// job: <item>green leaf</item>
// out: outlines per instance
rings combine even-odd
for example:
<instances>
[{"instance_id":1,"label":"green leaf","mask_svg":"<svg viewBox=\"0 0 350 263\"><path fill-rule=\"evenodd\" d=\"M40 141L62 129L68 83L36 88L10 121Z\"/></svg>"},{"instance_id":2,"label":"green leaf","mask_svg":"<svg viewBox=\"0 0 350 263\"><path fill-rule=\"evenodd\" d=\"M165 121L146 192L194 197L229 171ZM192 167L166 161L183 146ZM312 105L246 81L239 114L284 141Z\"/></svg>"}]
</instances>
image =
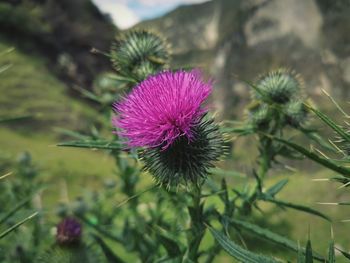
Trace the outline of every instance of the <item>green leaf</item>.
<instances>
[{"instance_id":1,"label":"green leaf","mask_svg":"<svg viewBox=\"0 0 350 263\"><path fill-rule=\"evenodd\" d=\"M325 219L329 221L331 221L331 219L327 216L320 212L314 209L304 206L287 202L274 199L267 196L260 196L260 200L270 202L283 207L288 207L297 210L301 211L318 216Z\"/></svg>"},{"instance_id":2,"label":"green leaf","mask_svg":"<svg viewBox=\"0 0 350 263\"><path fill-rule=\"evenodd\" d=\"M350 259L350 254L337 248L336 248L342 255L348 259Z\"/></svg>"},{"instance_id":3,"label":"green leaf","mask_svg":"<svg viewBox=\"0 0 350 263\"><path fill-rule=\"evenodd\" d=\"M269 257L253 253L239 246L232 241L226 236L222 233L208 226L209 229L214 238L215 238L222 248L233 257L241 262L248 263L272 263L281 262Z\"/></svg>"},{"instance_id":4,"label":"green leaf","mask_svg":"<svg viewBox=\"0 0 350 263\"><path fill-rule=\"evenodd\" d=\"M296 252L300 251L304 254L305 254L305 250L304 248L300 248L298 244L295 242L285 237L271 231L267 229L248 222L235 219L231 219L230 222L237 226L241 229L243 229L259 236L265 239L280 245L284 247L292 250ZM318 255L314 255L314 259L315 258L323 262L324 260L323 256Z\"/></svg>"},{"instance_id":5,"label":"green leaf","mask_svg":"<svg viewBox=\"0 0 350 263\"><path fill-rule=\"evenodd\" d=\"M310 159L320 164L329 169L341 174L346 177L350 177L350 169L347 168L343 166L339 165L333 161L324 158L308 150L301 146L286 140L274 137L273 138L273 139L279 142L283 143L297 151L301 153Z\"/></svg>"},{"instance_id":6,"label":"green leaf","mask_svg":"<svg viewBox=\"0 0 350 263\"><path fill-rule=\"evenodd\" d=\"M315 131L313 130L309 130L301 127L300 130L310 139L314 141L320 145L324 148L332 152L336 152L335 148L326 140Z\"/></svg>"},{"instance_id":7,"label":"green leaf","mask_svg":"<svg viewBox=\"0 0 350 263\"><path fill-rule=\"evenodd\" d=\"M57 144L57 146L70 147L89 148L100 149L117 150L121 150L123 147L121 143L117 141L97 140L79 140L81 141L76 141L64 142Z\"/></svg>"},{"instance_id":8,"label":"green leaf","mask_svg":"<svg viewBox=\"0 0 350 263\"><path fill-rule=\"evenodd\" d=\"M298 263L305 263L305 254L304 256L305 252L305 249L303 249L299 247L298 251L297 262Z\"/></svg>"},{"instance_id":9,"label":"green leaf","mask_svg":"<svg viewBox=\"0 0 350 263\"><path fill-rule=\"evenodd\" d=\"M288 182L290 180L286 179L283 179L281 180L271 187L265 192L265 194L270 196L273 197L284 188L284 187Z\"/></svg>"},{"instance_id":10,"label":"green leaf","mask_svg":"<svg viewBox=\"0 0 350 263\"><path fill-rule=\"evenodd\" d=\"M169 256L171 257L175 257L181 254L181 251L177 243L173 240L166 236L161 234L157 234L159 240L163 246L166 250Z\"/></svg>"},{"instance_id":11,"label":"green leaf","mask_svg":"<svg viewBox=\"0 0 350 263\"><path fill-rule=\"evenodd\" d=\"M342 137L345 141L350 142L350 135L347 133L348 132L338 125L327 116L320 111L314 108L309 105L306 105L306 107L316 114L322 121L335 131L338 135Z\"/></svg>"},{"instance_id":12,"label":"green leaf","mask_svg":"<svg viewBox=\"0 0 350 263\"><path fill-rule=\"evenodd\" d=\"M313 263L313 253L312 249L311 242L312 241L308 240L306 248L305 261L305 263Z\"/></svg>"},{"instance_id":13,"label":"green leaf","mask_svg":"<svg viewBox=\"0 0 350 263\"><path fill-rule=\"evenodd\" d=\"M331 263L335 263L335 253L334 244L334 240L332 240L329 245L328 252L328 262Z\"/></svg>"},{"instance_id":14,"label":"green leaf","mask_svg":"<svg viewBox=\"0 0 350 263\"><path fill-rule=\"evenodd\" d=\"M22 116L16 116L4 117L0 117L0 124L3 123L7 123L19 121L31 119L35 116L31 115L24 115Z\"/></svg>"},{"instance_id":15,"label":"green leaf","mask_svg":"<svg viewBox=\"0 0 350 263\"><path fill-rule=\"evenodd\" d=\"M0 239L4 238L6 236L11 233L11 232L15 230L23 224L25 223L36 216L39 213L37 212L36 212L24 219L12 226L8 229L1 233L0 234Z\"/></svg>"},{"instance_id":16,"label":"green leaf","mask_svg":"<svg viewBox=\"0 0 350 263\"><path fill-rule=\"evenodd\" d=\"M28 197L30 198L27 198L19 203L15 206L1 218L0 219L0 226L3 223L13 215L19 210L27 204L32 198L32 196Z\"/></svg>"},{"instance_id":17,"label":"green leaf","mask_svg":"<svg viewBox=\"0 0 350 263\"><path fill-rule=\"evenodd\" d=\"M137 84L137 80L133 78L119 75L115 74L110 74L108 77L111 79L124 82L129 82L135 84Z\"/></svg>"},{"instance_id":18,"label":"green leaf","mask_svg":"<svg viewBox=\"0 0 350 263\"><path fill-rule=\"evenodd\" d=\"M103 239L98 236L99 235L92 234L93 237L96 242L98 243L102 250L106 258L108 263L124 263L124 261L117 256L109 246L105 243Z\"/></svg>"}]
</instances>

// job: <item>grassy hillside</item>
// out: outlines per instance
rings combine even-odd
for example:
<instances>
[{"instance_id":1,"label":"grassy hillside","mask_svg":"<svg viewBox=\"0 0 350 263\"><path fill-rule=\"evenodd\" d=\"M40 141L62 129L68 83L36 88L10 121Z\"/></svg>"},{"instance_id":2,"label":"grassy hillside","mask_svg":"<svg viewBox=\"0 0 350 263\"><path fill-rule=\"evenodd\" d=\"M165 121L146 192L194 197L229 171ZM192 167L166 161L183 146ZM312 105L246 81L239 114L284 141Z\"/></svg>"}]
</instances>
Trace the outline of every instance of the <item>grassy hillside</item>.
<instances>
[{"instance_id":1,"label":"grassy hillside","mask_svg":"<svg viewBox=\"0 0 350 263\"><path fill-rule=\"evenodd\" d=\"M3 55L0 59L0 65L11 65L10 68L0 75L0 116L6 116L31 115L35 116L35 121L21 126L27 131L33 131L37 132L38 129L47 132L51 132L53 126L68 127L71 129L84 129L88 124L97 123L101 120L95 110L88 106L74 99L67 94L67 87L55 77L52 74L47 68L45 59L34 55L27 55L18 50L14 49L13 51ZM12 47L11 44L0 40L0 51L5 51Z\"/></svg>"}]
</instances>

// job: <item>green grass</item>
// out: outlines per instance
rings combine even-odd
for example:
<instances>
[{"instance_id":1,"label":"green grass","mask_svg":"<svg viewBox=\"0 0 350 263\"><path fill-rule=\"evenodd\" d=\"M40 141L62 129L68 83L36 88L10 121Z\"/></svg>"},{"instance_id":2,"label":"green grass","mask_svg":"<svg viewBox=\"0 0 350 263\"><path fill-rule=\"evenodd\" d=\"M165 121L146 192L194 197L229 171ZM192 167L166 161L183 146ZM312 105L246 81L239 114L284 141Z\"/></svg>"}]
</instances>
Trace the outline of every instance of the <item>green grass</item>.
<instances>
[{"instance_id":1,"label":"green grass","mask_svg":"<svg viewBox=\"0 0 350 263\"><path fill-rule=\"evenodd\" d=\"M38 167L42 178L48 185L45 195L48 198L44 201L49 205L54 205L61 197L60 187L62 183L66 182L71 202L75 196L82 195L87 187L91 189L98 189L102 184L105 179L116 177L113 174L114 163L110 156L102 151L95 151L83 149L58 147L56 145L57 141L41 135L32 135L30 136L17 133L12 130L5 128L0 128L0 137L1 153L5 153L14 158L19 154L24 151L30 152L33 158L34 162Z\"/></svg>"},{"instance_id":2,"label":"green grass","mask_svg":"<svg viewBox=\"0 0 350 263\"><path fill-rule=\"evenodd\" d=\"M51 126L69 127L72 129L83 129L89 123L96 123L101 119L93 109L86 105L74 99L67 94L67 87L55 77L52 74L48 69L45 59L38 56L25 54L16 49L11 52L4 54L0 57L0 67L6 65L12 66L0 75L0 117L6 116L31 115L36 117L34 122L28 123L24 130L29 131L40 129L49 130ZM8 43L0 38L0 53L12 47L10 43Z\"/></svg>"}]
</instances>

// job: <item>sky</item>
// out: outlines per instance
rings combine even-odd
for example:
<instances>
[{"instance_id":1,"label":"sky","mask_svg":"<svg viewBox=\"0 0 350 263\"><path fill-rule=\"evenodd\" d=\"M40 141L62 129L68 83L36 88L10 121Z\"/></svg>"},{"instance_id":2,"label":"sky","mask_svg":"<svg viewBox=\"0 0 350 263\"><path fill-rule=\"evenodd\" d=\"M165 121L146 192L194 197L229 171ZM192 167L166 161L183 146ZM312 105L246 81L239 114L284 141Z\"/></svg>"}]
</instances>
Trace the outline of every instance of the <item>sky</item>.
<instances>
[{"instance_id":1,"label":"sky","mask_svg":"<svg viewBox=\"0 0 350 263\"><path fill-rule=\"evenodd\" d=\"M99 7L102 12L110 14L113 20L118 27L122 29L126 29L134 25L140 21L157 17L162 15L182 4L192 4L204 2L209 0L93 0L94 3Z\"/></svg>"}]
</instances>

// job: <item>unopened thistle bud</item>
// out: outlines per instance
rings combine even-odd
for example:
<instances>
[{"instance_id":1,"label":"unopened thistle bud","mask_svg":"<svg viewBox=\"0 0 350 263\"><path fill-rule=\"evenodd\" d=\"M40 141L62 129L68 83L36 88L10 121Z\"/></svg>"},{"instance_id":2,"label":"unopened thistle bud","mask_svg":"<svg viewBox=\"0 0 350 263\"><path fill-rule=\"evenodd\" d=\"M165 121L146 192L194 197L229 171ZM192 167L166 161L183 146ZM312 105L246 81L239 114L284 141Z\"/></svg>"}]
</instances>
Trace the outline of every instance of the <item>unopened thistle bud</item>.
<instances>
[{"instance_id":1,"label":"unopened thistle bud","mask_svg":"<svg viewBox=\"0 0 350 263\"><path fill-rule=\"evenodd\" d=\"M190 72L182 71L173 72L167 71L151 76L137 86L132 91L124 100L114 105L115 112L119 115L113 119L113 125L120 129L119 136L126 138L129 147L143 147L142 156L145 164L144 168L152 173L157 183L171 187L188 182L199 183L200 179L205 177L213 162L218 160L222 152L223 146L223 139L218 127L212 120L205 118L207 111L203 106L212 89L211 83L204 82L199 71L194 70Z\"/></svg>"},{"instance_id":2,"label":"unopened thistle bud","mask_svg":"<svg viewBox=\"0 0 350 263\"><path fill-rule=\"evenodd\" d=\"M56 239L58 244L66 246L77 244L79 243L81 238L82 232L82 228L81 224L75 219L70 217L64 219L58 224L57 229Z\"/></svg>"},{"instance_id":3,"label":"unopened thistle bud","mask_svg":"<svg viewBox=\"0 0 350 263\"><path fill-rule=\"evenodd\" d=\"M295 100L288 103L285 108L285 117L287 124L288 124L296 128L300 127L306 120L307 118L307 110L302 100Z\"/></svg>"},{"instance_id":4,"label":"unopened thistle bud","mask_svg":"<svg viewBox=\"0 0 350 263\"><path fill-rule=\"evenodd\" d=\"M269 73L260 77L255 87L259 90L254 92L256 98L259 99L264 100L267 102L272 102L276 103L281 104L287 103L300 94L301 86L301 82L298 76L292 72L282 69L277 70L269 72Z\"/></svg>"},{"instance_id":5,"label":"unopened thistle bud","mask_svg":"<svg viewBox=\"0 0 350 263\"><path fill-rule=\"evenodd\" d=\"M271 114L268 105L264 104L262 105L261 105L256 109L254 109L254 111L249 112L249 122L255 127L253 128L261 129L265 129L268 127L271 120Z\"/></svg>"},{"instance_id":6,"label":"unopened thistle bud","mask_svg":"<svg viewBox=\"0 0 350 263\"><path fill-rule=\"evenodd\" d=\"M111 57L113 65L118 72L128 77L132 77L139 81L145 79L148 75L157 73L163 69L169 61L169 57L168 46L164 40L160 36L145 30L134 30L123 34L118 38L112 47L111 52Z\"/></svg>"}]
</instances>

